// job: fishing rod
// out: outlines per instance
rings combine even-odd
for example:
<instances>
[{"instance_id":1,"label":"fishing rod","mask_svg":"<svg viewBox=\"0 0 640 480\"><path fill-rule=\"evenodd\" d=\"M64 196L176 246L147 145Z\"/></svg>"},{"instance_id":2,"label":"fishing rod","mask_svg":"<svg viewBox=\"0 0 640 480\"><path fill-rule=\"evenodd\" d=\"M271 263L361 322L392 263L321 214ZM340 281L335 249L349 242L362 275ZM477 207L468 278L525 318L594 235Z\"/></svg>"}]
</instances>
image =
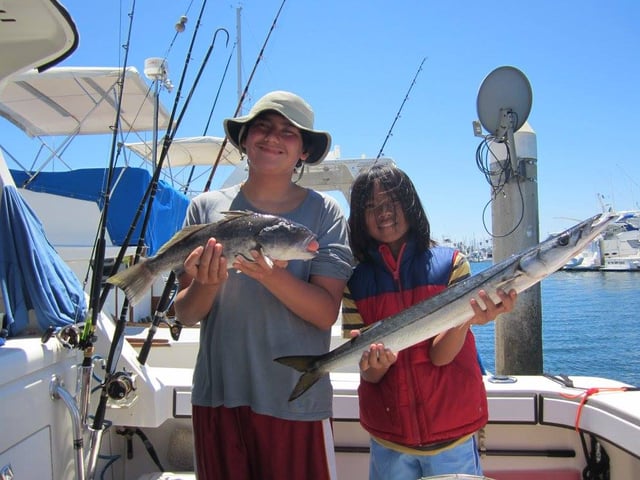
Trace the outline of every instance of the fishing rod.
<instances>
[{"instance_id":1,"label":"fishing rod","mask_svg":"<svg viewBox=\"0 0 640 480\"><path fill-rule=\"evenodd\" d=\"M424 57L421 63L406 94L394 119L385 139L376 157L376 160L380 158L383 154L384 148L388 140L392 134L393 129L396 123L400 116L402 110L416 81L417 78L427 57Z\"/></svg>"},{"instance_id":2,"label":"fishing rod","mask_svg":"<svg viewBox=\"0 0 640 480\"><path fill-rule=\"evenodd\" d=\"M172 302L175 291L175 274L172 270L169 275L155 311L154 316L145 341L138 357L139 364L145 364L154 337L158 327L163 321L166 321L166 313ZM223 28L218 28L216 32L191 89L176 123L176 126L169 136L165 137L165 142L161 156L161 162L158 163L160 168L175 135L189 104L194 91L199 81L205 66L213 49L217 35L221 31L227 34L226 46L228 46L229 36L228 31ZM178 323L170 325L172 338L176 341L179 336L182 326ZM149 221L151 210L151 198L143 224L143 232ZM158 174L159 176L159 169L157 169Z\"/></svg>"},{"instance_id":3,"label":"fishing rod","mask_svg":"<svg viewBox=\"0 0 640 480\"><path fill-rule=\"evenodd\" d=\"M116 322L115 328L106 364L106 375L103 383L99 402L94 416L93 431L96 436L102 432L107 403L109 398L111 389L120 390L119 394L123 393L122 389L126 389L128 384L121 384L115 374L116 365L120 355L124 338L124 331L126 324L126 314L128 307L128 302L125 297L120 316ZM121 263L138 220L138 212L130 229L112 269L112 274L116 272ZM92 446L90 462L90 471L93 476L100 442L100 438L96 438ZM102 309L111 285L105 284L100 299L98 311ZM145 193L145 199L149 196L152 189L151 185L156 183L161 167L160 161L151 183ZM181 90L197 30L195 30L180 84ZM170 129L177 108L175 104L168 127ZM202 7L198 21L198 26L206 4L205 0ZM140 256L141 247L139 242L136 252L136 259ZM163 148L162 160L167 153ZM176 98L176 103L178 102L180 89ZM112 385L112 381L117 382Z\"/></svg>"},{"instance_id":4,"label":"fishing rod","mask_svg":"<svg viewBox=\"0 0 640 480\"><path fill-rule=\"evenodd\" d=\"M110 153L110 161L105 188L104 203L100 220L100 232L96 241L90 297L90 313L81 337L81 342L84 348L84 360L81 368L83 377L81 382L82 390L81 398L87 396L86 406L88 410L88 399L90 388L94 335L98 316L102 308L103 303L100 296L100 287L103 273L106 244L107 217L109 209L117 140L121 120L120 116L128 61L129 49L125 47L125 54L122 70L118 82L120 89L118 93L115 122L113 128L112 142ZM94 480L103 431L104 419L104 411L106 407L106 398L104 404L96 410L93 424L91 429L89 459L87 463L87 475L90 480ZM126 45L130 44L135 14L135 0L132 0L132 6L129 16L129 24Z\"/></svg>"},{"instance_id":5,"label":"fishing rod","mask_svg":"<svg viewBox=\"0 0 640 480\"><path fill-rule=\"evenodd\" d=\"M255 62L251 73L239 100L234 115L236 118L241 109L254 75L261 60L270 37L276 25L278 19L286 1L287 0L283 0L272 23L272 24L261 49ZM211 183L220 161L225 148L228 142L226 135L222 142L211 172L204 187L204 191L209 191Z\"/></svg>"},{"instance_id":6,"label":"fishing rod","mask_svg":"<svg viewBox=\"0 0 640 480\"><path fill-rule=\"evenodd\" d=\"M223 74L222 78L217 91L208 117L207 122L203 131L203 137L207 134L209 127L221 90L222 86L227 75L228 69L234 53L236 44L235 42L234 44L228 58ZM183 188L184 193L187 193L195 170L195 165L192 165L190 171L188 178Z\"/></svg>"},{"instance_id":7,"label":"fishing rod","mask_svg":"<svg viewBox=\"0 0 640 480\"><path fill-rule=\"evenodd\" d=\"M153 339L160 323L166 322L166 312L171 305L175 291L175 273L171 270L162 294L158 302L152 323L149 329L148 334L138 356L138 360L141 364L145 364L148 357ZM266 38L244 90L237 106L234 116L240 111L242 104L258 65L262 57L271 33L274 29L278 18L286 1L287 0L283 0ZM227 140L226 136L222 143L219 151L211 174L208 180L204 191L208 191L216 168L225 149ZM169 324L172 337L177 340L181 329L179 322L175 322L173 325ZM230 54L225 71L225 77L231 58ZM209 120L205 129L205 134L209 125ZM227 31L227 46L229 36Z\"/></svg>"},{"instance_id":8,"label":"fishing rod","mask_svg":"<svg viewBox=\"0 0 640 480\"><path fill-rule=\"evenodd\" d=\"M188 63L188 59L185 63L185 70L182 77L172 112L170 116L168 131L163 140L163 144L159 160L156 168L139 204L121 248L112 268L111 275L116 273L123 260L127 248L135 231L140 217L147 206L147 212L142 226L141 239L138 243L139 248L133 263L136 263L144 246L144 231L149 222L150 208L157 189L157 185L162 167L172 141L186 111L186 103L178 120L174 122L175 115L182 85ZM108 293L113 286L107 283L104 288L101 300L103 305L106 300ZM196 82L199 80L200 76L212 50L213 42L200 69ZM195 83L188 96L189 101L195 88ZM228 34L225 29L217 29L216 34L221 30ZM171 132L170 127L175 124L175 128ZM126 312L126 308L123 308L123 312Z\"/></svg>"}]
</instances>

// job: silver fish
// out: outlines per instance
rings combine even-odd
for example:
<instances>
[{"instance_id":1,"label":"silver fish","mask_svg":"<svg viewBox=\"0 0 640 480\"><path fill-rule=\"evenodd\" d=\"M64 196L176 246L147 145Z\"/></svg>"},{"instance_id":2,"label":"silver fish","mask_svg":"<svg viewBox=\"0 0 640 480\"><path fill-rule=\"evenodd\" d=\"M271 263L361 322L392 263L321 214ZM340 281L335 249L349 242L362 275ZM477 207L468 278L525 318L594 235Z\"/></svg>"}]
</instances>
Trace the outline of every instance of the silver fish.
<instances>
[{"instance_id":1,"label":"silver fish","mask_svg":"<svg viewBox=\"0 0 640 480\"><path fill-rule=\"evenodd\" d=\"M230 258L240 255L252 261L250 250L260 251L265 257L275 260L310 260L316 255L319 245L313 232L304 226L281 217L245 211L223 212L226 218L213 223L187 226L178 232L160 248L156 255L140 262L108 278L107 282L123 289L131 305L136 305L160 273L180 267L191 252L199 246L204 246L209 238L213 237L223 245L223 255ZM233 262L228 261L228 269Z\"/></svg>"},{"instance_id":2,"label":"silver fish","mask_svg":"<svg viewBox=\"0 0 640 480\"><path fill-rule=\"evenodd\" d=\"M288 356L274 359L303 373L288 399L294 400L305 392L325 374L350 365L357 365L363 352L373 343L381 343L395 352L402 350L470 320L475 315L469 301L482 289L498 304L501 300L495 293L498 288L506 292L514 288L519 294L559 269L571 258L581 251L605 229L618 215L609 213L594 216L542 242L448 288L439 294L416 304L399 313L377 322L366 328L357 336L325 354L314 356Z\"/></svg>"}]
</instances>

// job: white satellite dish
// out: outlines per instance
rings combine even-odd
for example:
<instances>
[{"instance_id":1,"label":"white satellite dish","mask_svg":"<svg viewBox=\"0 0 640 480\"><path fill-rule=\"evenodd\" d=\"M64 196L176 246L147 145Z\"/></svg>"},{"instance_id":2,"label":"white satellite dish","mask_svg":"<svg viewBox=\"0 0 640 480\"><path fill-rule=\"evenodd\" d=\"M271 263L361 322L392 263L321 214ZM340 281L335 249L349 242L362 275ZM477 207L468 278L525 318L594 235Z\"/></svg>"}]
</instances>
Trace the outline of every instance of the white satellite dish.
<instances>
[{"instance_id":1,"label":"white satellite dish","mask_svg":"<svg viewBox=\"0 0 640 480\"><path fill-rule=\"evenodd\" d=\"M527 77L517 68L510 66L503 66L495 69L484 79L480 87L477 98L477 111L479 119L482 125L489 133L498 138L504 138L511 126L512 133L517 131L526 121L530 113L532 104L532 89Z\"/></svg>"}]
</instances>

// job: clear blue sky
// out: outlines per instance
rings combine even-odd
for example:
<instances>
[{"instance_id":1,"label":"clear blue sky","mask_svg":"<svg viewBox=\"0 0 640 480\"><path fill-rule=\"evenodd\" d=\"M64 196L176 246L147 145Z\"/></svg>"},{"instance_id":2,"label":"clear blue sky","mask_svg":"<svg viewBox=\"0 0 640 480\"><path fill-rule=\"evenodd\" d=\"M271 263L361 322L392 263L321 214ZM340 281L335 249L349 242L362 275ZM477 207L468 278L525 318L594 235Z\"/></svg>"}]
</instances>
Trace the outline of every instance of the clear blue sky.
<instances>
[{"instance_id":1,"label":"clear blue sky","mask_svg":"<svg viewBox=\"0 0 640 480\"><path fill-rule=\"evenodd\" d=\"M528 121L537 135L539 212L541 239L600 211L597 193L619 210L640 208L640 162L637 145L640 120L640 4L637 0L501 2L402 0L395 1L287 0L252 80L246 110L265 92L279 88L294 91L309 101L316 112L316 127L330 131L344 158L377 155L423 58L427 58L383 152L411 175L422 197L436 240L446 236L459 240L489 237L484 230L482 211L489 198L489 186L476 166L474 154L481 140L473 135L472 121L477 119L476 96L483 78L498 66L511 65L526 73L533 90L533 106ZM187 78L193 79L216 28L224 27L232 35L227 48L220 35L178 136L202 135L236 36L236 9L242 5L242 43L243 85L247 80L283 0L247 0L241 3L208 1L199 31ZM177 84L201 6L200 2L137 0L128 63L143 71L144 58L167 55L172 79ZM63 65L90 66L117 66L122 60L131 1L71 0L64 1L80 31L80 47ZM234 56L207 134L222 137L221 119L233 115L237 100L236 60ZM20 132L0 119L0 137L13 154L22 154ZM88 166L106 165L109 150L85 149L81 153L69 151ZM182 14L188 15L187 28L170 48L175 23ZM162 103L171 108L174 93L162 92ZM483 218L490 225L490 212Z\"/></svg>"}]
</instances>

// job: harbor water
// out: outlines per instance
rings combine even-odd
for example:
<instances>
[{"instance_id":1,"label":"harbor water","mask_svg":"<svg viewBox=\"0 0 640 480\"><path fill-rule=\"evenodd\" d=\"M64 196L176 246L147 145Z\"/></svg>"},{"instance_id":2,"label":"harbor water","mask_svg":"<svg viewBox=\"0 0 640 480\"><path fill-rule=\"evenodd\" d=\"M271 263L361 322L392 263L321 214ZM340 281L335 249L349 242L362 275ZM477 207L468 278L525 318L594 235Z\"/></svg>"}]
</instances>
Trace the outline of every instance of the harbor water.
<instances>
[{"instance_id":1,"label":"harbor water","mask_svg":"<svg viewBox=\"0 0 640 480\"><path fill-rule=\"evenodd\" d=\"M541 284L542 310L543 373L594 376L616 379L640 387L640 315L637 309L640 299L640 272L579 272L559 271L544 279ZM494 322L485 325L473 327L477 345L484 367L492 373L495 367ZM490 266L491 262L471 263L473 274L477 273Z\"/></svg>"}]
</instances>

